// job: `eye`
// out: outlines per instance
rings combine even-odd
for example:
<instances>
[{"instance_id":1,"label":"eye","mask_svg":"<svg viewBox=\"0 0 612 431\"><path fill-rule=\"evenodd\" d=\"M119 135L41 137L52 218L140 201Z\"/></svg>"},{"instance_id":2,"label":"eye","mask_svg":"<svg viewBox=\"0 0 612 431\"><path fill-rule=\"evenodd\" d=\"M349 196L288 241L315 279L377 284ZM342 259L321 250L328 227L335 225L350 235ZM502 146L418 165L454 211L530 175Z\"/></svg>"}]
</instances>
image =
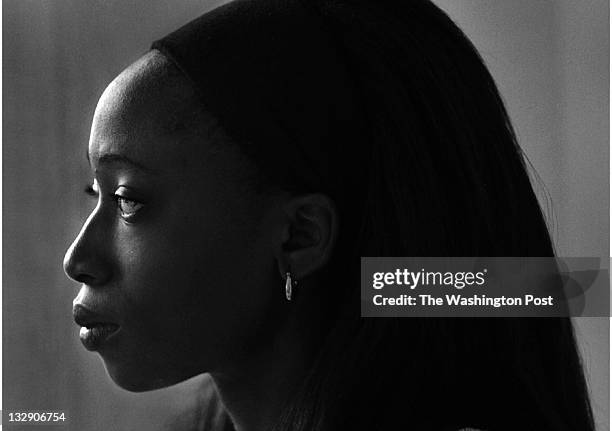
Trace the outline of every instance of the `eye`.
<instances>
[{"instance_id":1,"label":"eye","mask_svg":"<svg viewBox=\"0 0 612 431\"><path fill-rule=\"evenodd\" d=\"M119 208L119 212L123 218L127 220L133 217L144 205L143 203L124 195L125 191L124 187L120 187L115 193L114 197L117 202L117 208Z\"/></svg>"},{"instance_id":2,"label":"eye","mask_svg":"<svg viewBox=\"0 0 612 431\"><path fill-rule=\"evenodd\" d=\"M144 205L142 203L132 199L127 198L118 194L115 194L115 197L120 214L124 219L129 219L135 215Z\"/></svg>"},{"instance_id":3,"label":"eye","mask_svg":"<svg viewBox=\"0 0 612 431\"><path fill-rule=\"evenodd\" d=\"M89 196L94 197L98 197L99 193L99 189L98 184L96 180L93 180L95 181L91 184L86 185L85 189L84 187L84 192Z\"/></svg>"}]
</instances>

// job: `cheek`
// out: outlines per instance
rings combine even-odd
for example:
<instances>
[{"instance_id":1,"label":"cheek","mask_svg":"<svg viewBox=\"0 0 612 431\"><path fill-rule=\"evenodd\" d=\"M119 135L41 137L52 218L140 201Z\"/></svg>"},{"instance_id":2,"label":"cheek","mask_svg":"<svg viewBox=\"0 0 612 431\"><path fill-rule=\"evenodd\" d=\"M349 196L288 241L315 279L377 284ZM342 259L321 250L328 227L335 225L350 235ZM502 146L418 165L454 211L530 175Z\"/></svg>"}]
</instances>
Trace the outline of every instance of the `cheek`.
<instances>
[{"instance_id":1,"label":"cheek","mask_svg":"<svg viewBox=\"0 0 612 431\"><path fill-rule=\"evenodd\" d=\"M265 239L251 227L229 222L220 223L215 220L228 220L221 217L201 218L195 220L181 219L179 223L165 223L159 231L148 230L148 235L133 235L121 253L124 257L121 280L127 325L139 340L147 340L145 349L151 349L150 356L170 358L183 366L189 361L198 362L206 368L214 367L236 353L248 351L261 334L267 332L270 317L274 315L275 296L282 297L281 280L275 290L270 280L273 276L275 263L271 252L265 244Z\"/></svg>"}]
</instances>

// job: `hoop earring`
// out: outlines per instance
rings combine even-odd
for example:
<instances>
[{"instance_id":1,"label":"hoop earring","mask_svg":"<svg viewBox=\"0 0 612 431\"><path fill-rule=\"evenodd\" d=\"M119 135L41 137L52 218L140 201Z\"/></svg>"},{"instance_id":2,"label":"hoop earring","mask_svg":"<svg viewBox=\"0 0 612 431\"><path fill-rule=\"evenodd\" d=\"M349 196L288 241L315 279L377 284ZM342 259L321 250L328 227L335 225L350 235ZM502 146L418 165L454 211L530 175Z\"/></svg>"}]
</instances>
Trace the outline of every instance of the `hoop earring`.
<instances>
[{"instance_id":1,"label":"hoop earring","mask_svg":"<svg viewBox=\"0 0 612 431\"><path fill-rule=\"evenodd\" d=\"M285 293L287 301L291 301L292 297L293 285L297 285L297 281L293 280L292 280L290 272L286 272L285 280L286 278L285 287Z\"/></svg>"}]
</instances>

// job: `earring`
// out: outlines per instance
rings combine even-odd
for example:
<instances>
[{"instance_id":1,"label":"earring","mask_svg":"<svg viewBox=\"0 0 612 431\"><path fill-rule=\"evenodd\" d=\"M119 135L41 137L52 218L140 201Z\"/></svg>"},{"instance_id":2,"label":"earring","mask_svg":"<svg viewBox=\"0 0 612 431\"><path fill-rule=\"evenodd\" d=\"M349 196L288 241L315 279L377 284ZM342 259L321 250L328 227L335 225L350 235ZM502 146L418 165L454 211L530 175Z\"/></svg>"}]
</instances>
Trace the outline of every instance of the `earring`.
<instances>
[{"instance_id":1,"label":"earring","mask_svg":"<svg viewBox=\"0 0 612 431\"><path fill-rule=\"evenodd\" d=\"M290 272L286 272L286 276L285 289L286 299L291 302L292 296L292 291L293 285L297 285L297 281L293 280L292 280Z\"/></svg>"}]
</instances>

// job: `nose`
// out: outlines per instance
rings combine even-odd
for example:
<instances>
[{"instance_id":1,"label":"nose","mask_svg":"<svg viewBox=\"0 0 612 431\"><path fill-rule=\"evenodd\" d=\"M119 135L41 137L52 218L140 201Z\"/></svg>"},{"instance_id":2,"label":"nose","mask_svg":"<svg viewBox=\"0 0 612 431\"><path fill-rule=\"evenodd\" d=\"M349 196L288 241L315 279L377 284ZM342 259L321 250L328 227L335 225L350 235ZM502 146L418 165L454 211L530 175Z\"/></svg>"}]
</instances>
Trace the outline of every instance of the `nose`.
<instances>
[{"instance_id":1,"label":"nose","mask_svg":"<svg viewBox=\"0 0 612 431\"><path fill-rule=\"evenodd\" d=\"M104 248L108 242L104 240L105 233L97 209L93 211L85 222L79 233L66 252L63 262L63 267L65 272L68 277L75 281L93 286L98 286L103 285L109 281L112 273L108 254Z\"/></svg>"}]
</instances>

